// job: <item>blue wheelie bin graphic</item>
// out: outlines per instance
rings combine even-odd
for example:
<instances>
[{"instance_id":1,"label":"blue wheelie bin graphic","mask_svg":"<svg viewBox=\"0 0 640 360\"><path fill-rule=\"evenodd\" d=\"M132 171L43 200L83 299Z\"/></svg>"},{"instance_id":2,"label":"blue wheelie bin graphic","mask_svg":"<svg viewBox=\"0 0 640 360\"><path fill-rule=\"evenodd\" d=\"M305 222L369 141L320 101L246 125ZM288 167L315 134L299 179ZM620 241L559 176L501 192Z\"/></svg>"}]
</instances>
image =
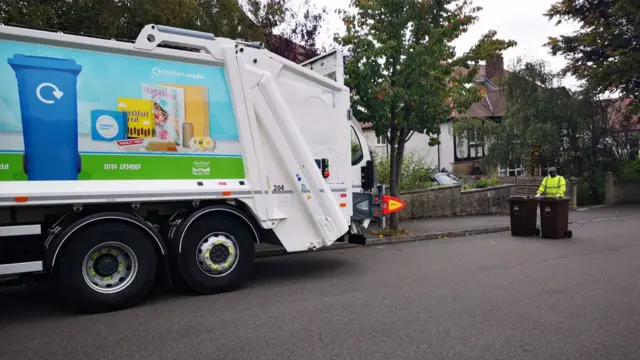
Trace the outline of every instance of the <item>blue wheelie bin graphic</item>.
<instances>
[{"instance_id":1,"label":"blue wheelie bin graphic","mask_svg":"<svg viewBox=\"0 0 640 360\"><path fill-rule=\"evenodd\" d=\"M16 74L19 94L23 133L24 149L23 166L29 181L46 180L77 180L81 165L78 147L78 120L77 77L83 68L73 60L16 54L7 61Z\"/></svg>"}]
</instances>

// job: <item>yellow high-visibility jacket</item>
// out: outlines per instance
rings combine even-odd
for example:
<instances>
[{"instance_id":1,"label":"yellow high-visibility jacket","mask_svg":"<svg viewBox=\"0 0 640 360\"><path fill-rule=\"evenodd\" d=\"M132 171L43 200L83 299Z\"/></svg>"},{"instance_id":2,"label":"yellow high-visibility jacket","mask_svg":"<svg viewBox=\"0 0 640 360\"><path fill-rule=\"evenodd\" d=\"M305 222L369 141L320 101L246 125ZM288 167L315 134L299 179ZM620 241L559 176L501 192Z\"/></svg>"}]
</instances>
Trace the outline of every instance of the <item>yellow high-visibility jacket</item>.
<instances>
[{"instance_id":1,"label":"yellow high-visibility jacket","mask_svg":"<svg viewBox=\"0 0 640 360\"><path fill-rule=\"evenodd\" d=\"M563 197L566 190L566 183L564 177L558 175L554 178L548 176L544 178L536 194L548 197Z\"/></svg>"}]
</instances>

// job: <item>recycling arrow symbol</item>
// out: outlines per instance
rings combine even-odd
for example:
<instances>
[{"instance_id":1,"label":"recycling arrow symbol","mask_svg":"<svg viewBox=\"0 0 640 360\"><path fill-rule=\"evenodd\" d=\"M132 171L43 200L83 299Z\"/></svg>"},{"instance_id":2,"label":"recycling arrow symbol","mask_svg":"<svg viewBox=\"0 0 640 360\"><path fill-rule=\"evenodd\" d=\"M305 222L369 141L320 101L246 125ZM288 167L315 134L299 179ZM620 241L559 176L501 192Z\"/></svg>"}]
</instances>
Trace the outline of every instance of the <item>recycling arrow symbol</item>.
<instances>
[{"instance_id":1,"label":"recycling arrow symbol","mask_svg":"<svg viewBox=\"0 0 640 360\"><path fill-rule=\"evenodd\" d=\"M65 94L54 84L50 83L42 83L37 87L36 91L36 95L40 101L46 104L52 104L56 101L55 100L47 99L44 98L41 93L42 89L46 87L49 87L53 89L52 95L58 100Z\"/></svg>"}]
</instances>

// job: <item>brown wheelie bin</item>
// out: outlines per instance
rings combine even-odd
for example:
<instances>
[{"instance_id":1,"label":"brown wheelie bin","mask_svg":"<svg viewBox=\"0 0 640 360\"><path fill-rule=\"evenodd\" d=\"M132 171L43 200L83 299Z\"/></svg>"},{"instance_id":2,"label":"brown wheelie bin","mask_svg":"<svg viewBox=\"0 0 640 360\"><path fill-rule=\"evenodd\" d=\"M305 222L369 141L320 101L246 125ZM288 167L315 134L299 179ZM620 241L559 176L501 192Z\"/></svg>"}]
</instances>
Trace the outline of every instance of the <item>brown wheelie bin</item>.
<instances>
[{"instance_id":1,"label":"brown wheelie bin","mask_svg":"<svg viewBox=\"0 0 640 360\"><path fill-rule=\"evenodd\" d=\"M564 197L562 198L540 197L538 201L540 208L541 233L543 238L555 239L572 238L572 231L568 229L569 217L569 198Z\"/></svg>"},{"instance_id":2,"label":"brown wheelie bin","mask_svg":"<svg viewBox=\"0 0 640 360\"><path fill-rule=\"evenodd\" d=\"M510 205L510 224L512 236L535 236L539 235L539 231L536 227L537 217L537 203L536 198L528 196L512 196L507 199Z\"/></svg>"}]
</instances>

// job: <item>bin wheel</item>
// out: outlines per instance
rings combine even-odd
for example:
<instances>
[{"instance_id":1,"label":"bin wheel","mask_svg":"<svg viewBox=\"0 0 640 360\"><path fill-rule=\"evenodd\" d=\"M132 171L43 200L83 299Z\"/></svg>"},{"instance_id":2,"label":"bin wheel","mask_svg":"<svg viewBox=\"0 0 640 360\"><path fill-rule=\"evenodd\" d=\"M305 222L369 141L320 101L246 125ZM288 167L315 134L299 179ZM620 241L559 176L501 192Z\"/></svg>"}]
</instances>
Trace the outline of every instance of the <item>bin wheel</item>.
<instances>
[{"instance_id":1,"label":"bin wheel","mask_svg":"<svg viewBox=\"0 0 640 360\"><path fill-rule=\"evenodd\" d=\"M567 230L565 233L566 238L571 239L573 234L572 235L572 231L571 230Z\"/></svg>"},{"instance_id":2,"label":"bin wheel","mask_svg":"<svg viewBox=\"0 0 640 360\"><path fill-rule=\"evenodd\" d=\"M540 228L536 228L534 231L534 235L536 236L540 236L541 232Z\"/></svg>"}]
</instances>

